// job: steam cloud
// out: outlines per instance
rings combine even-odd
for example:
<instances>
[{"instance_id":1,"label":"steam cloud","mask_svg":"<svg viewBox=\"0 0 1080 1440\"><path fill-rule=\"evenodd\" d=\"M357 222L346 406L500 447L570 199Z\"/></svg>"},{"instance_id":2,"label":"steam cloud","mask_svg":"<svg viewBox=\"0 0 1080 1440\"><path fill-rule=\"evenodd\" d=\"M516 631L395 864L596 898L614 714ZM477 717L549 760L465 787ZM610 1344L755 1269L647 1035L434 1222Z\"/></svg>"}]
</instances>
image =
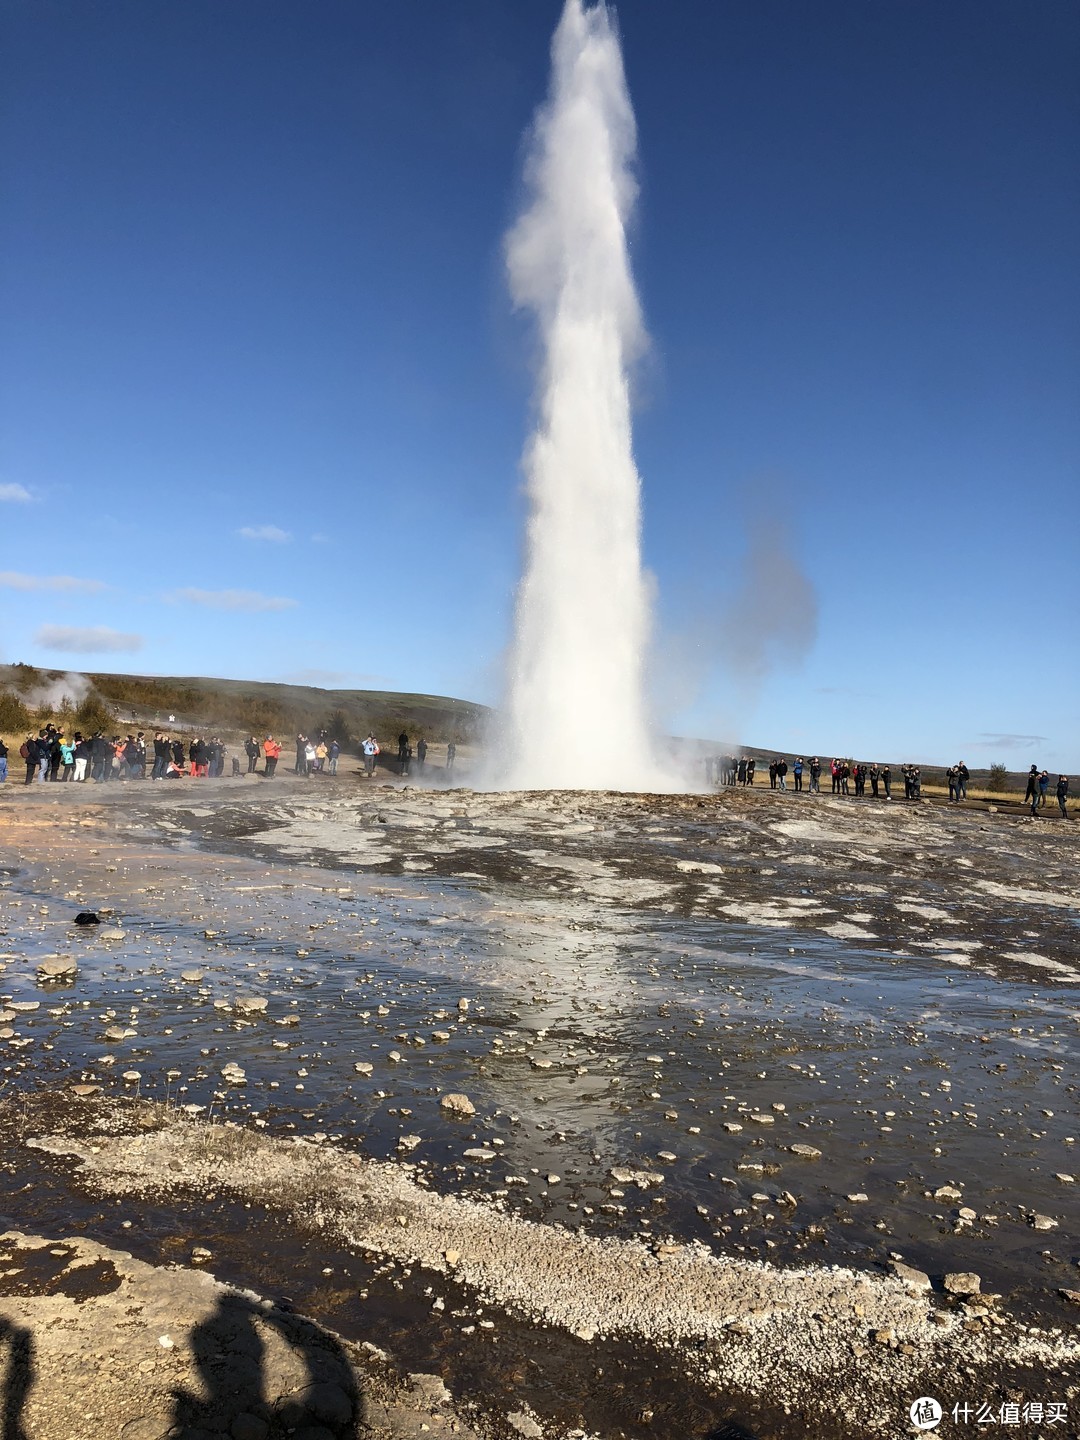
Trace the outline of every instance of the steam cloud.
<instances>
[{"instance_id":1,"label":"steam cloud","mask_svg":"<svg viewBox=\"0 0 1080 1440\"><path fill-rule=\"evenodd\" d=\"M720 613L719 652L744 687L755 690L773 664L783 657L801 658L817 637L818 605L815 587L800 567L783 521L772 516L767 525L755 528L745 559L741 583Z\"/></svg>"},{"instance_id":2,"label":"steam cloud","mask_svg":"<svg viewBox=\"0 0 1080 1440\"><path fill-rule=\"evenodd\" d=\"M538 422L523 458L529 505L524 573L518 593L508 706L509 750L504 783L521 788L658 789L657 762L647 726L643 664L650 623L648 592L640 561L640 483L632 452L629 370L648 342L627 253L626 227L638 193L632 170L637 135L617 35L604 1L586 10L581 0L567 0L553 40L551 90L534 121L525 177L531 199L505 240L511 298L535 317L542 349L537 398Z\"/></svg>"},{"instance_id":3,"label":"steam cloud","mask_svg":"<svg viewBox=\"0 0 1080 1440\"><path fill-rule=\"evenodd\" d=\"M57 710L65 701L77 708L90 693L93 688L86 675L70 672L59 677L48 679L19 694L23 702L31 709L48 709Z\"/></svg>"}]
</instances>

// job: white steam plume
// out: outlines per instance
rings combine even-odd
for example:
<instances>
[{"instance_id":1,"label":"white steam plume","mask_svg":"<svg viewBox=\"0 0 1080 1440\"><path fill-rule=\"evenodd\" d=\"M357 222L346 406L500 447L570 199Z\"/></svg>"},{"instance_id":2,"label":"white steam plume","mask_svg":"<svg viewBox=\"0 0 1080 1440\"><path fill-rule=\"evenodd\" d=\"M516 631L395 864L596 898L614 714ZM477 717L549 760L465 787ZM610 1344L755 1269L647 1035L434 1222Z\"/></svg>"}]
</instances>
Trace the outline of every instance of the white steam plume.
<instances>
[{"instance_id":1,"label":"white steam plume","mask_svg":"<svg viewBox=\"0 0 1080 1440\"><path fill-rule=\"evenodd\" d=\"M514 303L535 315L542 348L537 425L523 458L529 503L525 569L519 590L510 675L508 751L501 783L520 788L671 789L663 778L647 719L643 668L649 629L649 594L640 559L640 483L632 452L629 370L648 342L628 258L626 226L638 192L632 169L637 135L617 35L606 5L567 0L553 40L551 92L535 118L526 173L530 202L505 239L509 283Z\"/></svg>"},{"instance_id":2,"label":"white steam plume","mask_svg":"<svg viewBox=\"0 0 1080 1440\"><path fill-rule=\"evenodd\" d=\"M57 677L45 678L19 696L30 709L46 709L57 710L66 702L76 709L90 693L93 687L85 675L75 672L69 672Z\"/></svg>"}]
</instances>

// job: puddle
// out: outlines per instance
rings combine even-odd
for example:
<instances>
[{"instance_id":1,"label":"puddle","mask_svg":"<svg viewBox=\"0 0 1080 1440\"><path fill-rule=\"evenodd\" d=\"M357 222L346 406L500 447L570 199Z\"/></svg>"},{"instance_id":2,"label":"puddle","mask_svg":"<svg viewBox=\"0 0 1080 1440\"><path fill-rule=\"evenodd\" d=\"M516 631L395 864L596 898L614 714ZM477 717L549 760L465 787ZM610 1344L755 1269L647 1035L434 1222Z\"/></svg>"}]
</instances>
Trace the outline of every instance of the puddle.
<instances>
[{"instance_id":1,"label":"puddle","mask_svg":"<svg viewBox=\"0 0 1080 1440\"><path fill-rule=\"evenodd\" d=\"M931 1273L974 1268L988 1286L1043 1314L1072 1257L1076 1188L1055 1177L1076 1171L1077 1026L1069 999L945 964L934 955L868 950L797 932L596 908L584 900L536 900L418 878L321 886L308 870L283 882L254 867L228 875L204 855L183 878L199 897L199 920L178 921L175 886L149 884L102 927L123 929L122 942L69 923L84 900L61 902L27 875L5 888L7 932L0 991L12 1031L0 1071L7 1088L38 1088L63 1077L251 1123L271 1133L297 1133L421 1167L436 1189L497 1196L522 1214L592 1231L696 1239L725 1254L880 1265L896 1254ZM37 957L59 953L77 958L74 984L41 986L34 977ZM614 1167L662 1172L664 1184L645 1191L611 1178ZM467 1093L478 1113L466 1120L449 1117L439 1102L449 1092ZM1025 1218L1034 1211L1059 1220L1054 1231L1034 1231ZM943 1184L962 1190L959 1203L931 1198ZM265 1002L265 1012L237 1013L236 1001ZM961 1203L979 1218L957 1228ZM136 1033L107 1042L108 1027Z\"/></svg>"}]
</instances>

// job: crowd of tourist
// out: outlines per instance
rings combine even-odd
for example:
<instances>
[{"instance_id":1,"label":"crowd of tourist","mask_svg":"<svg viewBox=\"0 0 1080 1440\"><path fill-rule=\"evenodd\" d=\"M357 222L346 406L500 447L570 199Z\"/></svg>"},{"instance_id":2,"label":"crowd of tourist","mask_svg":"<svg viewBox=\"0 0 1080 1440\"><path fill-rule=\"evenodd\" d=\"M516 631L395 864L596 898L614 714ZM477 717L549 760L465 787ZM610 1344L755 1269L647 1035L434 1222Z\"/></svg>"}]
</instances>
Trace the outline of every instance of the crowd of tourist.
<instances>
[{"instance_id":1,"label":"crowd of tourist","mask_svg":"<svg viewBox=\"0 0 1080 1440\"><path fill-rule=\"evenodd\" d=\"M827 764L832 795L866 797L868 785L870 798L892 801L892 770L888 764L856 762L846 759L834 758ZM768 761L769 786L774 790L787 791L789 774L794 792L820 793L823 764L816 755L808 761L799 756L790 764L784 756ZM754 756L730 754L705 758L706 784L724 787L754 787L758 762ZM1034 816L1044 807L1051 782L1048 772L1033 765L1028 775L1025 801ZM966 764L960 761L946 769L945 776L950 803L966 801L970 772ZM900 769L906 801L922 799L922 774L919 766L906 762ZM1070 782L1066 775L1059 775L1055 791L1061 815L1066 818Z\"/></svg>"},{"instance_id":2,"label":"crowd of tourist","mask_svg":"<svg viewBox=\"0 0 1080 1440\"><path fill-rule=\"evenodd\" d=\"M50 723L34 734L28 735L19 747L18 756L25 766L24 783L45 782L70 782L74 783L174 779L187 775L200 779L223 776L228 750L220 736L194 737L186 741L157 731L148 745L144 731L109 737L101 730L87 736L76 730L69 736ZM6 742L0 740L0 781L6 781L10 755ZM261 752L269 758L276 744L269 735ZM240 774L239 760L232 756L232 775Z\"/></svg>"},{"instance_id":3,"label":"crowd of tourist","mask_svg":"<svg viewBox=\"0 0 1080 1440\"><path fill-rule=\"evenodd\" d=\"M28 735L19 747L18 756L25 766L25 782L92 782L160 780L222 777L228 760L231 775L261 773L267 780L274 777L283 745L270 733L261 741L253 734L244 743L246 773L239 755L231 755L220 736L180 738L158 731L148 744L145 731L110 738L100 731L88 736L76 731L70 737L50 723L33 735ZM337 774L342 745L335 736L322 729L312 735L296 734L294 774L306 777ZM422 737L414 747L405 731L398 738L396 773L409 776L414 757L419 773L425 770L429 744ZM373 775L381 748L371 733L360 746L367 776ZM9 748L0 737L0 784L8 779ZM453 771L456 755L455 743L447 745L446 771Z\"/></svg>"},{"instance_id":4,"label":"crowd of tourist","mask_svg":"<svg viewBox=\"0 0 1080 1440\"><path fill-rule=\"evenodd\" d=\"M1032 765L1028 773L1025 795L1025 803L1029 804L1031 816L1036 816L1039 810L1045 807L1051 781L1049 774L1045 769L1040 771L1036 765ZM1056 783L1055 793L1061 816L1067 816L1067 805L1070 784L1068 776L1060 774Z\"/></svg>"}]
</instances>

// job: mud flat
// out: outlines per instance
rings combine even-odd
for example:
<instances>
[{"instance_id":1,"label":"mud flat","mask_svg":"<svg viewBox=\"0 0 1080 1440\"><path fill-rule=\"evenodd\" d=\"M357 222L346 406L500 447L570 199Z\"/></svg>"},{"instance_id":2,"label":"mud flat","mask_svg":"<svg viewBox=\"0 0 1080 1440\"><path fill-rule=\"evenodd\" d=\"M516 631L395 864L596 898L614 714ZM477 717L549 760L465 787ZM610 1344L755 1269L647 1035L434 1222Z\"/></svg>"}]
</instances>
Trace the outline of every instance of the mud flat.
<instances>
[{"instance_id":1,"label":"mud flat","mask_svg":"<svg viewBox=\"0 0 1080 1440\"><path fill-rule=\"evenodd\" d=\"M3 1108L11 1229L70 1242L72 1230L167 1276L205 1241L217 1282L289 1300L337 1347L378 1346L381 1379L351 1382L409 1420L409 1374L439 1374L452 1397L431 1412L478 1435L756 1437L905 1435L914 1397L992 1406L1077 1405L1077 1064L1080 1035L1080 897L1073 826L966 810L765 794L678 797L482 794L372 786L342 775L336 781L51 789L3 798ZM96 928L72 924L83 907L102 915ZM285 1423L265 1395L264 1425ZM1033 1420L1021 1433L1069 1433Z\"/></svg>"}]
</instances>

